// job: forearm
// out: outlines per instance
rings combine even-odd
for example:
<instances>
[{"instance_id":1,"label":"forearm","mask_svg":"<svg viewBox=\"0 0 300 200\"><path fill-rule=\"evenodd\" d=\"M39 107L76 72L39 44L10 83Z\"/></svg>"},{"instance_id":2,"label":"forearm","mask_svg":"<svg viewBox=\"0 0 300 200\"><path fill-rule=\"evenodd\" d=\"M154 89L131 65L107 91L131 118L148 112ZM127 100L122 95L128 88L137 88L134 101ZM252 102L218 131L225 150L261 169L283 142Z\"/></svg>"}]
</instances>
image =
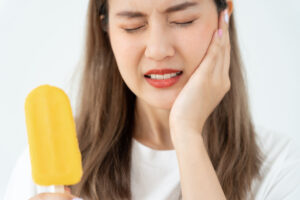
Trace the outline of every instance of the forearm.
<instances>
[{"instance_id":1,"label":"forearm","mask_svg":"<svg viewBox=\"0 0 300 200\"><path fill-rule=\"evenodd\" d=\"M201 134L194 131L190 131L186 130L180 133L176 129L176 133L172 133L172 138L176 152L179 164L180 175L181 181L181 185L183 200L193 200L198 199L215 200L219 200L226 199L223 191L216 174L207 152Z\"/></svg>"}]
</instances>

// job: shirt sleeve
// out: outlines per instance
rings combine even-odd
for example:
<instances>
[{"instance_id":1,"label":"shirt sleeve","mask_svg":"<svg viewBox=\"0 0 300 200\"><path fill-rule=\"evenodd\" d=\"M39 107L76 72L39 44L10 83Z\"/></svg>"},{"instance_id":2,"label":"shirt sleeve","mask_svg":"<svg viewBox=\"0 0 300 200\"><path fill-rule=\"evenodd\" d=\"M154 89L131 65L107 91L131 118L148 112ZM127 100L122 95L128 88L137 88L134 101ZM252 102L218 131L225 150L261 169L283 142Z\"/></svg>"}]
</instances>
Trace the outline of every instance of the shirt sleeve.
<instances>
[{"instance_id":1,"label":"shirt sleeve","mask_svg":"<svg viewBox=\"0 0 300 200\"><path fill-rule=\"evenodd\" d=\"M33 181L32 179L31 172L31 167L29 153L29 149L27 146L26 148L19 157L13 170L10 176L10 177L5 193L4 200L12 200L29 199L34 196L36 195L36 186Z\"/></svg>"},{"instance_id":2,"label":"shirt sleeve","mask_svg":"<svg viewBox=\"0 0 300 200\"><path fill-rule=\"evenodd\" d=\"M281 166L278 170L278 175L277 173L275 178L274 176L274 181L267 194L266 197L267 200L299 200L300 198L300 158L299 143L298 145L294 142L290 141L290 142L287 149L285 158Z\"/></svg>"}]
</instances>

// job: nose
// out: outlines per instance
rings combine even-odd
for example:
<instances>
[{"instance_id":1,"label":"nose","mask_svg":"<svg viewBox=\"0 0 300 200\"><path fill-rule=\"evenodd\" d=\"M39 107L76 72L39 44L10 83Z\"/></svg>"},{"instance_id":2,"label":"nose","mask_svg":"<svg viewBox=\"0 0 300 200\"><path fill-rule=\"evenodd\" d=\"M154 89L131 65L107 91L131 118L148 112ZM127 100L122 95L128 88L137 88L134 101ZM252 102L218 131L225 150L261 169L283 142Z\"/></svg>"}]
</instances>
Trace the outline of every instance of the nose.
<instances>
[{"instance_id":1,"label":"nose","mask_svg":"<svg viewBox=\"0 0 300 200\"><path fill-rule=\"evenodd\" d=\"M171 56L173 56L175 51L172 42L168 36L169 36L165 30L161 27L156 26L151 28L149 28L149 33L147 38L146 39L146 45L145 56L150 59L157 60L162 60L166 57Z\"/></svg>"}]
</instances>

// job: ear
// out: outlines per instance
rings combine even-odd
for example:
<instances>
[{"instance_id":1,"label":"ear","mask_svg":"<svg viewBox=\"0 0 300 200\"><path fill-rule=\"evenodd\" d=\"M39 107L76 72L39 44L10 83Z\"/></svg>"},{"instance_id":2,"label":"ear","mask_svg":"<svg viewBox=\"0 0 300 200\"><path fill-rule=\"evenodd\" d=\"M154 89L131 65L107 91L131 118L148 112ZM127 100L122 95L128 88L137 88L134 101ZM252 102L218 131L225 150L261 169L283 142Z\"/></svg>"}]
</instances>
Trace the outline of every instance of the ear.
<instances>
[{"instance_id":1,"label":"ear","mask_svg":"<svg viewBox=\"0 0 300 200\"><path fill-rule=\"evenodd\" d=\"M227 0L228 10L229 17L231 15L233 11L233 1L231 0Z\"/></svg>"},{"instance_id":2,"label":"ear","mask_svg":"<svg viewBox=\"0 0 300 200\"><path fill-rule=\"evenodd\" d=\"M100 15L100 19L101 25L102 30L108 33L108 29L107 31L108 27L108 26L105 21L105 17L102 13L102 15Z\"/></svg>"}]
</instances>

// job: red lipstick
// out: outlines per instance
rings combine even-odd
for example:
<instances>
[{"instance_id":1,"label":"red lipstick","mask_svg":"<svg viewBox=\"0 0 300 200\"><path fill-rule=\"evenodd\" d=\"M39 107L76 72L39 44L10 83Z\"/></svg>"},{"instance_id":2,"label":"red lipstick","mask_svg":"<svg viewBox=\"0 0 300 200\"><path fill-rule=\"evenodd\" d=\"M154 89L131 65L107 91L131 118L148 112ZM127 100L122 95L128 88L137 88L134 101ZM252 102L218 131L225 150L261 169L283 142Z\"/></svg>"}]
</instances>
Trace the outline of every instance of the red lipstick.
<instances>
[{"instance_id":1,"label":"red lipstick","mask_svg":"<svg viewBox=\"0 0 300 200\"><path fill-rule=\"evenodd\" d=\"M169 69L160 69L156 70L151 70L147 72L144 76L149 84L154 87L159 88L164 88L169 87L175 84L180 78L183 72L179 70ZM171 77L171 75L172 73L176 73L176 76L172 75L175 77ZM168 75L163 75L165 74L170 74ZM153 76L152 78L150 77Z\"/></svg>"}]
</instances>

